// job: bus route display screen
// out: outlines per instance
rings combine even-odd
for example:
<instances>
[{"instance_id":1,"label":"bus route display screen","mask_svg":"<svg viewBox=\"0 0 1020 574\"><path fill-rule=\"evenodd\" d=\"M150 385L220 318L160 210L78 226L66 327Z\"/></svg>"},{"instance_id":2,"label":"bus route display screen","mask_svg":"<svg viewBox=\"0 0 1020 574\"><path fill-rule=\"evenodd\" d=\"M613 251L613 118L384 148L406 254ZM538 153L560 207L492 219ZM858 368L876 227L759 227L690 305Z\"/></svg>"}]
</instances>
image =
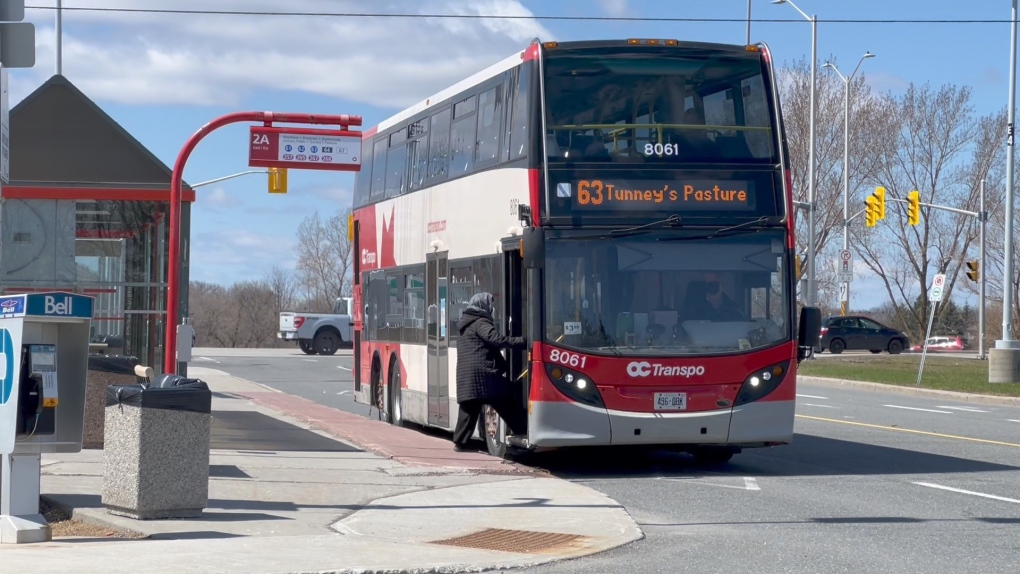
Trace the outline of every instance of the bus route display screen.
<instances>
[{"instance_id":1,"label":"bus route display screen","mask_svg":"<svg viewBox=\"0 0 1020 574\"><path fill-rule=\"evenodd\" d=\"M569 203L569 211L580 212L659 211L673 213L706 211L721 212L755 212L757 195L753 180L638 180L596 177L579 179L558 183L555 187L555 196L558 203Z\"/></svg>"}]
</instances>

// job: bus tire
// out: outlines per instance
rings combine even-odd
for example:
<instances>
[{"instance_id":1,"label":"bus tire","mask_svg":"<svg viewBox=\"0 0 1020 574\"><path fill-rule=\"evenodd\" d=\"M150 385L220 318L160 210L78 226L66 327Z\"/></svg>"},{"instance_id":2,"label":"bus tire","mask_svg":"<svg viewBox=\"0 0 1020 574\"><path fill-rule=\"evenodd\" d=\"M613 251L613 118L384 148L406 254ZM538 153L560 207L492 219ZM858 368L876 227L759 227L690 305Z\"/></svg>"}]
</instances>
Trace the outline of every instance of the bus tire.
<instances>
[{"instance_id":1,"label":"bus tire","mask_svg":"<svg viewBox=\"0 0 1020 574\"><path fill-rule=\"evenodd\" d=\"M402 415L401 392L401 372L399 362L395 354L391 359L388 374L388 386L389 390L388 405L388 415L387 419L389 423L395 426L403 426L404 423Z\"/></svg>"},{"instance_id":2,"label":"bus tire","mask_svg":"<svg viewBox=\"0 0 1020 574\"><path fill-rule=\"evenodd\" d=\"M316 354L316 350L311 340L305 339L300 339L298 342L299 347L302 352L308 355L312 355Z\"/></svg>"},{"instance_id":3,"label":"bus tire","mask_svg":"<svg viewBox=\"0 0 1020 574\"><path fill-rule=\"evenodd\" d=\"M343 341L339 333L335 329L327 328L317 332L314 339L314 349L321 355L333 355L336 353Z\"/></svg>"},{"instance_id":4,"label":"bus tire","mask_svg":"<svg viewBox=\"0 0 1020 574\"><path fill-rule=\"evenodd\" d=\"M481 412L478 423L478 433L485 443L488 453L492 456L499 458L506 458L508 449L506 444L500 440L501 432L505 424L495 410L490 405L484 405Z\"/></svg>"},{"instance_id":5,"label":"bus tire","mask_svg":"<svg viewBox=\"0 0 1020 574\"><path fill-rule=\"evenodd\" d=\"M385 408L385 397L384 388L382 384L382 375L381 362L377 354L373 359L372 363L370 379L370 404L377 412L377 419L381 421L388 420L388 415ZM371 408L369 415L371 417Z\"/></svg>"},{"instance_id":6,"label":"bus tire","mask_svg":"<svg viewBox=\"0 0 1020 574\"><path fill-rule=\"evenodd\" d=\"M691 453L695 460L696 464L703 465L719 465L728 463L730 460L738 451L730 448L722 447L702 447L693 450Z\"/></svg>"}]
</instances>

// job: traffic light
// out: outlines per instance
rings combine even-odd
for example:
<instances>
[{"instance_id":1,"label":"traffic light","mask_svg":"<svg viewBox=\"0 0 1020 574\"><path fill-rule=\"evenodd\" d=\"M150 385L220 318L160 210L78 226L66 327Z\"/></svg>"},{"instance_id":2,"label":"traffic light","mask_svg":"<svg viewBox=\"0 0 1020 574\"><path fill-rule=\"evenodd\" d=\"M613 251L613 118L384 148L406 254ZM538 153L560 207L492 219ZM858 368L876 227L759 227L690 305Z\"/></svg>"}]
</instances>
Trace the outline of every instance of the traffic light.
<instances>
[{"instance_id":1,"label":"traffic light","mask_svg":"<svg viewBox=\"0 0 1020 574\"><path fill-rule=\"evenodd\" d=\"M800 281L802 277L803 273L803 269L802 264L803 260L801 255L797 254L798 255L794 255L795 275L795 280Z\"/></svg>"},{"instance_id":2,"label":"traffic light","mask_svg":"<svg viewBox=\"0 0 1020 574\"><path fill-rule=\"evenodd\" d=\"M877 205L876 220L884 220L886 212L885 206L886 192L885 188L880 186L876 188L875 192L873 194L877 201Z\"/></svg>"},{"instance_id":3,"label":"traffic light","mask_svg":"<svg viewBox=\"0 0 1020 574\"><path fill-rule=\"evenodd\" d=\"M283 194L287 193L287 168L268 168L268 189L269 193L279 193Z\"/></svg>"},{"instance_id":4,"label":"traffic light","mask_svg":"<svg viewBox=\"0 0 1020 574\"><path fill-rule=\"evenodd\" d=\"M908 208L907 212L908 216L908 223L912 226L918 225L920 219L919 204L919 192L915 190L908 194Z\"/></svg>"},{"instance_id":5,"label":"traffic light","mask_svg":"<svg viewBox=\"0 0 1020 574\"><path fill-rule=\"evenodd\" d=\"M867 227L875 227L878 213L877 198L873 195L866 197L865 222Z\"/></svg>"},{"instance_id":6,"label":"traffic light","mask_svg":"<svg viewBox=\"0 0 1020 574\"><path fill-rule=\"evenodd\" d=\"M979 280L979 261L967 261L966 264L968 269L967 276L971 281L978 282Z\"/></svg>"}]
</instances>

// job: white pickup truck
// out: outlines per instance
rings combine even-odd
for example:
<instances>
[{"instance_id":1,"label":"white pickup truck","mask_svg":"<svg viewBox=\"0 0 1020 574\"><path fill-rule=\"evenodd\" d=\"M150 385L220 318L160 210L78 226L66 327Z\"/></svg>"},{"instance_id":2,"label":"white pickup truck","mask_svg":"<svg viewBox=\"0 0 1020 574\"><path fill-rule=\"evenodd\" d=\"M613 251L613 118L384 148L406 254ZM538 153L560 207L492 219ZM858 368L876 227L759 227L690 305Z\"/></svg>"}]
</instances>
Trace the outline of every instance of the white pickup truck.
<instances>
[{"instance_id":1,"label":"white pickup truck","mask_svg":"<svg viewBox=\"0 0 1020 574\"><path fill-rule=\"evenodd\" d=\"M296 341L300 349L307 354L334 355L341 346L353 344L353 322L350 313L353 302L352 298L336 298L332 314L318 314L287 312L280 313L278 338L289 341Z\"/></svg>"}]
</instances>

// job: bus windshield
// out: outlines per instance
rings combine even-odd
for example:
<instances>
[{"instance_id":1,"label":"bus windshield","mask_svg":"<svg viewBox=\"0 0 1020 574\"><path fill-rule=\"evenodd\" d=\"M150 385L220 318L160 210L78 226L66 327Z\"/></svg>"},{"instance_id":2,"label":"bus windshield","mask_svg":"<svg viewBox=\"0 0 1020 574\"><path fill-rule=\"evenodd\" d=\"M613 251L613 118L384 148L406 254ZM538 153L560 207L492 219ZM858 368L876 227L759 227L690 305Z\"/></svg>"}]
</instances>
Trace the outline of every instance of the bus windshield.
<instances>
[{"instance_id":1,"label":"bus windshield","mask_svg":"<svg viewBox=\"0 0 1020 574\"><path fill-rule=\"evenodd\" d=\"M792 330L785 230L750 230L744 233L715 237L678 235L675 231L656 231L624 238L550 238L547 243L545 325L547 342L598 354L627 355L683 354L698 355L736 353L770 346L789 340Z\"/></svg>"},{"instance_id":2,"label":"bus windshield","mask_svg":"<svg viewBox=\"0 0 1020 574\"><path fill-rule=\"evenodd\" d=\"M637 46L626 47L549 50L544 64L547 131L546 142L549 162L652 163L726 162L749 164L778 164L775 137L764 66L759 52L695 48Z\"/></svg>"}]
</instances>

